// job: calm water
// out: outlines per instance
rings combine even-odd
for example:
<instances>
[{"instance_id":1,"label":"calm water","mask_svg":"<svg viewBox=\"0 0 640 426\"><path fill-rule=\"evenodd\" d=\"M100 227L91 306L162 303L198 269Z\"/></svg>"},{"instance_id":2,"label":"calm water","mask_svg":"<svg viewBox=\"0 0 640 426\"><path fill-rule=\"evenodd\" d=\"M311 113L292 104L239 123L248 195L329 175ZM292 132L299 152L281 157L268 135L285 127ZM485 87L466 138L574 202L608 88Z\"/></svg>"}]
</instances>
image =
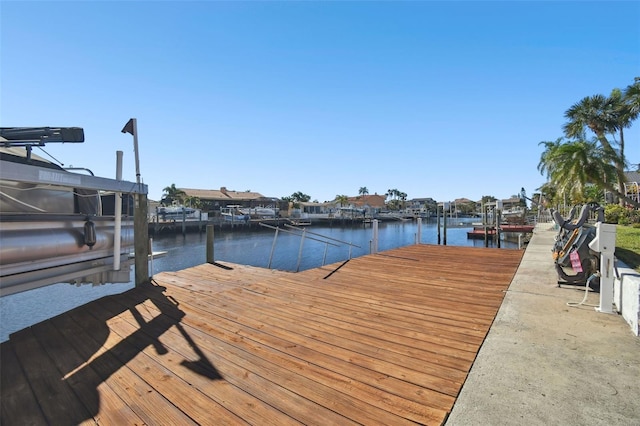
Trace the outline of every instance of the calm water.
<instances>
[{"instance_id":1,"label":"calm water","mask_svg":"<svg viewBox=\"0 0 640 426\"><path fill-rule=\"evenodd\" d=\"M107 284L102 286L57 284L0 298L0 341L7 341L9 334L106 295L121 293L133 287L133 283L123 284ZM275 231L267 228L248 231L220 230L216 228L214 242L214 257L218 260L267 268L274 241ZM168 255L154 260L152 274L164 271L175 271L206 263L206 234L190 233L185 236L180 234L156 236L153 243L153 251L166 251ZM338 247L311 240L319 237L309 234L303 243L299 269L303 270L321 266L324 258L326 264L342 261L349 258L349 246L332 241ZM306 228L310 232L353 244L350 257L358 257L370 253L370 246L373 235L371 227L327 227L314 225ZM379 224L379 237L378 250L382 251L416 243L417 228L416 222L384 222ZM273 252L271 268L292 271L297 269L301 243L301 237L280 231ZM447 245L484 247L484 240L467 240L467 232L472 228L471 220L453 220L457 226L447 228ZM437 244L437 224L423 222L421 244ZM513 249L518 244L502 242L502 247Z\"/></svg>"}]
</instances>

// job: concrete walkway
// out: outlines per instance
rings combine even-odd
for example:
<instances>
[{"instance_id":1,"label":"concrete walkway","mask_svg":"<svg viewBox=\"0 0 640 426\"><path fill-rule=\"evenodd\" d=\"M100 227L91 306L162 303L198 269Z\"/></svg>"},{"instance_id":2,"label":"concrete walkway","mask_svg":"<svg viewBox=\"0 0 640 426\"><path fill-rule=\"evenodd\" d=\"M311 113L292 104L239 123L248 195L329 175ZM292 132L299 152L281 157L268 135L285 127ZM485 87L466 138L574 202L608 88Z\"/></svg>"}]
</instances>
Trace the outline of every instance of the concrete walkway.
<instances>
[{"instance_id":1,"label":"concrete walkway","mask_svg":"<svg viewBox=\"0 0 640 426\"><path fill-rule=\"evenodd\" d=\"M628 324L619 315L598 313L592 306L569 307L566 302L580 302L584 296L584 287L564 286L559 288L551 254L556 232L551 224L538 224L496 318L447 421L447 426L476 425L561 425L565 426L576 425L640 425L640 338L633 335ZM591 293L585 303L598 306L599 294Z\"/></svg>"}]
</instances>

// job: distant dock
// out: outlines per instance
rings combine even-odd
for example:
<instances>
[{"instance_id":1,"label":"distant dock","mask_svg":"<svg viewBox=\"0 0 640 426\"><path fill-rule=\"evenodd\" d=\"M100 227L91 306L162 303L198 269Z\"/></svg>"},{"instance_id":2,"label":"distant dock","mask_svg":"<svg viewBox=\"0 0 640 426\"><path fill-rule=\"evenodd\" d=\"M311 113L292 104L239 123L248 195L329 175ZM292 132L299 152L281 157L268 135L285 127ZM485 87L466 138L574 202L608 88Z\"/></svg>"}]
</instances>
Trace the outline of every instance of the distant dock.
<instances>
[{"instance_id":1,"label":"distant dock","mask_svg":"<svg viewBox=\"0 0 640 426\"><path fill-rule=\"evenodd\" d=\"M200 232L205 232L207 225L212 225L217 229L236 229L240 230L245 229L260 228L261 224L273 226L282 226L286 224L297 226L324 225L335 226L371 226L372 222L372 218L354 217L334 217L311 220L291 217L265 218L254 218L247 220L230 221L220 217L214 217L207 220L189 219L183 221L179 219L171 220L163 220L155 219L149 222L149 232L151 235L163 233ZM394 221L399 219L388 218L378 219L380 221Z\"/></svg>"},{"instance_id":2,"label":"distant dock","mask_svg":"<svg viewBox=\"0 0 640 426\"><path fill-rule=\"evenodd\" d=\"M484 239L486 235L493 238L496 234L496 226L475 226L473 230L467 233L468 238L473 239ZM500 225L499 229L501 233L532 233L535 226L533 225L516 225L507 224L503 225Z\"/></svg>"}]
</instances>

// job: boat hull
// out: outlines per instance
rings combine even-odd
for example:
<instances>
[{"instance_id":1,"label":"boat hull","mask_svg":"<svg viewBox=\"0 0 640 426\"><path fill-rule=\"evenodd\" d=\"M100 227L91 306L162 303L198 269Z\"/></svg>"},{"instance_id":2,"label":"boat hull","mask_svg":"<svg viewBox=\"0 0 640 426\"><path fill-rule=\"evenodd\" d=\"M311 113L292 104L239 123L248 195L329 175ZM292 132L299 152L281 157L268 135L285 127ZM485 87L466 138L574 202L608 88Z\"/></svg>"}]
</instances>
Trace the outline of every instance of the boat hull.
<instances>
[{"instance_id":1,"label":"boat hull","mask_svg":"<svg viewBox=\"0 0 640 426\"><path fill-rule=\"evenodd\" d=\"M130 264L129 254L133 249L133 221L125 219L121 221L121 234L119 254L114 253L115 229L114 218L98 217L91 220L95 238L91 240L92 246L86 244L86 217L79 215L1 215L0 242L0 294L5 295L38 287L46 283L62 282L99 284L109 282L129 282ZM114 271L114 255L120 257L120 266L118 271Z\"/></svg>"}]
</instances>

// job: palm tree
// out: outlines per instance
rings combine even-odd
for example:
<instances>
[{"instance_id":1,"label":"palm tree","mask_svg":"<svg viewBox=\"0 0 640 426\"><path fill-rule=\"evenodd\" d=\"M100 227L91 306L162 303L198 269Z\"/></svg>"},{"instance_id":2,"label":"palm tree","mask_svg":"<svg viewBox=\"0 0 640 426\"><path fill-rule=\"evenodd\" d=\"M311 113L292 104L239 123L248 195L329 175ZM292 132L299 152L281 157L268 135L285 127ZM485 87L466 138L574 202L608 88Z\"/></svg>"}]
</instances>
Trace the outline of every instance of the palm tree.
<instances>
[{"instance_id":1,"label":"palm tree","mask_svg":"<svg viewBox=\"0 0 640 426\"><path fill-rule=\"evenodd\" d=\"M184 202L188 207L199 208L202 206L202 202L200 198L195 196L187 196L184 198Z\"/></svg>"},{"instance_id":2,"label":"palm tree","mask_svg":"<svg viewBox=\"0 0 640 426\"><path fill-rule=\"evenodd\" d=\"M161 204L165 205L169 205L176 201L182 203L184 199L187 195L184 191L176 187L174 183L172 183L171 186L165 187L163 190L163 196L161 200Z\"/></svg>"},{"instance_id":3,"label":"palm tree","mask_svg":"<svg viewBox=\"0 0 640 426\"><path fill-rule=\"evenodd\" d=\"M398 196L402 202L402 209L404 210L406 205L405 204L407 196L408 195L404 192L400 192L399 191Z\"/></svg>"},{"instance_id":4,"label":"palm tree","mask_svg":"<svg viewBox=\"0 0 640 426\"><path fill-rule=\"evenodd\" d=\"M293 193L291 197L295 202L308 202L311 198L312 197L300 191L296 191L298 192Z\"/></svg>"},{"instance_id":5,"label":"palm tree","mask_svg":"<svg viewBox=\"0 0 640 426\"><path fill-rule=\"evenodd\" d=\"M638 117L640 114L640 77L636 77L634 83L628 86L623 93L619 89L615 89L612 91L611 98L613 100L618 116L618 129L620 140L620 150L623 162L625 161L624 152L625 145L624 138L624 128L629 128Z\"/></svg>"},{"instance_id":6,"label":"palm tree","mask_svg":"<svg viewBox=\"0 0 640 426\"><path fill-rule=\"evenodd\" d=\"M360 187L359 190L359 194L360 196L364 196L369 194L367 187Z\"/></svg>"},{"instance_id":7,"label":"palm tree","mask_svg":"<svg viewBox=\"0 0 640 426\"><path fill-rule=\"evenodd\" d=\"M335 200L333 200L337 203L342 207L343 205L348 203L348 197L345 195L336 195Z\"/></svg>"},{"instance_id":8,"label":"palm tree","mask_svg":"<svg viewBox=\"0 0 640 426\"><path fill-rule=\"evenodd\" d=\"M625 180L624 140L621 141L619 152L614 148L607 138L607 134L613 134L630 125L630 121L626 122L623 120L630 120L629 115L622 113L625 105L621 96L614 92L612 97L597 95L586 97L568 109L565 113L565 118L570 119L563 127L565 135L570 138L584 139L584 132L587 128L594 133L606 156L615 166L618 186L623 189ZM622 120L622 116L627 117Z\"/></svg>"},{"instance_id":9,"label":"palm tree","mask_svg":"<svg viewBox=\"0 0 640 426\"><path fill-rule=\"evenodd\" d=\"M633 84L627 87L624 92L624 100L628 107L628 112L632 121L638 118L640 111L640 77L636 77Z\"/></svg>"},{"instance_id":10,"label":"palm tree","mask_svg":"<svg viewBox=\"0 0 640 426\"><path fill-rule=\"evenodd\" d=\"M540 144L545 146L545 150L542 154L538 167L539 172L547 175L550 184L554 186L559 196L568 196L575 202L589 201L586 196L589 186L595 185L608 190L630 204L640 206L640 204L630 199L613 184L616 178L617 173L609 152L599 145L597 140L588 141L584 140L576 140L565 142L560 138L553 142L541 142Z\"/></svg>"}]
</instances>

